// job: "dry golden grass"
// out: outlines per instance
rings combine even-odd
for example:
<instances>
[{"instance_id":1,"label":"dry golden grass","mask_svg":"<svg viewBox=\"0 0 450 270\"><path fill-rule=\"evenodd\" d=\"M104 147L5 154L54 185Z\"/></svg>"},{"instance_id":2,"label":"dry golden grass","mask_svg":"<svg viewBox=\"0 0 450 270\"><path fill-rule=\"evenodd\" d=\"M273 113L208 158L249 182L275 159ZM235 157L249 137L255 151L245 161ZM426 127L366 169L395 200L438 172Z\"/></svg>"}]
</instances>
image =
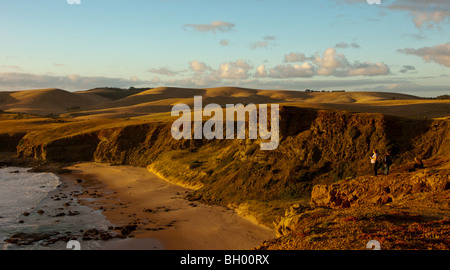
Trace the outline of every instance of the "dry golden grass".
<instances>
[{"instance_id":1,"label":"dry golden grass","mask_svg":"<svg viewBox=\"0 0 450 270\"><path fill-rule=\"evenodd\" d=\"M100 96L88 93L78 94L59 89L39 89L37 90L16 91L6 92L0 92L0 109L9 112L17 112L42 115L57 114L73 110L77 110L83 106L92 105L101 102L108 101Z\"/></svg>"},{"instance_id":2,"label":"dry golden grass","mask_svg":"<svg viewBox=\"0 0 450 270\"><path fill-rule=\"evenodd\" d=\"M411 117L444 118L450 116L450 101L426 99L404 94L379 92L313 92L278 90L261 90L232 87L223 87L199 89L191 88L160 87L141 91L135 91L119 89L101 89L75 92L74 93L58 89L47 89L7 92L0 92L0 109L9 112L20 112L41 115L60 115L82 120L91 119L144 117L148 115L165 113L170 112L173 105L179 103L183 103L193 107L193 97L199 95L203 97L203 104L215 103L224 106L228 104L260 104L269 103L280 104L287 103L301 107L309 107L321 109L331 109L364 112L376 112Z\"/></svg>"}]
</instances>

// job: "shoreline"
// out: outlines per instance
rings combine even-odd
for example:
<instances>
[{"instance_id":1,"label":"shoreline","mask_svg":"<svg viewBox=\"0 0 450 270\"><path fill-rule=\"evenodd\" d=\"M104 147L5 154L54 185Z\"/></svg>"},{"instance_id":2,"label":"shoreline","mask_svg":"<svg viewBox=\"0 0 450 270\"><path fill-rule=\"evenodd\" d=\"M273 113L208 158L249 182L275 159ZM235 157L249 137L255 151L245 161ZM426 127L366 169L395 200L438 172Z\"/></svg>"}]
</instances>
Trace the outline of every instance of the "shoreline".
<instances>
[{"instance_id":1,"label":"shoreline","mask_svg":"<svg viewBox=\"0 0 450 270\"><path fill-rule=\"evenodd\" d=\"M188 201L183 197L193 190L167 181L150 172L145 168L124 165L114 166L104 163L87 162L71 165L64 168L73 172L61 175L62 182L75 182L79 179L77 184L81 186L86 194L79 197L80 203L96 210L101 210L106 219L118 228L130 226L136 227L130 233L131 238L105 243L106 248L143 249L147 247L169 250L247 250L252 249L264 242L275 237L273 230L257 224L239 215L236 211L222 207L208 205L195 201ZM115 228L115 232L120 233Z\"/></svg>"},{"instance_id":2,"label":"shoreline","mask_svg":"<svg viewBox=\"0 0 450 270\"><path fill-rule=\"evenodd\" d=\"M240 215L238 211L220 206L204 204L198 201L189 201L184 196L193 191L192 187L183 186L167 180L143 167L135 167L127 165L112 166L106 163L84 162L67 164L39 162L35 160L18 158L16 153L1 152L0 157L0 165L5 166L31 167L33 172L51 172L58 176L61 182L61 187L57 188L57 193L80 188L82 192L75 194L64 194L74 198L82 205L102 214L111 225L106 232L114 236L105 241L101 241L101 249L192 250L249 250L255 248L265 241L275 238L275 232L271 229L257 223L249 217ZM128 227L128 231L123 235L123 229Z\"/></svg>"}]
</instances>

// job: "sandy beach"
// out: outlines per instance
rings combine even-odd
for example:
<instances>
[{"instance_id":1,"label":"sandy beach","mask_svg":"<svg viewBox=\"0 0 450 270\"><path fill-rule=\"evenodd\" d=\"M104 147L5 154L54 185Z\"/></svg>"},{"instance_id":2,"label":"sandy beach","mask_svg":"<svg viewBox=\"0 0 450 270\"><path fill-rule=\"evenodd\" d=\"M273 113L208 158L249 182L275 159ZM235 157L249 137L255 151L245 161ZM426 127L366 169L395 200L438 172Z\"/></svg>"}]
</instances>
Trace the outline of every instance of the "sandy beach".
<instances>
[{"instance_id":1,"label":"sandy beach","mask_svg":"<svg viewBox=\"0 0 450 270\"><path fill-rule=\"evenodd\" d=\"M105 241L105 249L151 249L174 250L246 250L254 248L264 241L275 237L274 232L270 229L254 223L240 216L233 210L186 200L184 196L192 190L167 182L144 168L128 166L112 166L102 163L81 163L66 168L72 170L71 174L61 175L61 181L71 185L79 185L84 189L84 194L78 197L80 202L102 212L105 217L117 228L133 226L128 239L116 239Z\"/></svg>"}]
</instances>

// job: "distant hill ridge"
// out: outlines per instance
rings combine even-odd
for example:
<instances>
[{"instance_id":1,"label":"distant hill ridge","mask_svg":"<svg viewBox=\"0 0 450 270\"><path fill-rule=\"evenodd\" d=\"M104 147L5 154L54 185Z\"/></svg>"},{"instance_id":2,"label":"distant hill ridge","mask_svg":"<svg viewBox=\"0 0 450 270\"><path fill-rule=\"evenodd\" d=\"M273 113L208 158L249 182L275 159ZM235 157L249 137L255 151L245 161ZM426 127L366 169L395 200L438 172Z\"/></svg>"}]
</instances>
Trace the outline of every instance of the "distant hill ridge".
<instances>
[{"instance_id":1,"label":"distant hill ridge","mask_svg":"<svg viewBox=\"0 0 450 270\"><path fill-rule=\"evenodd\" d=\"M280 104L291 103L297 106L344 110L369 111L372 105L378 105L384 102L388 105L409 105L430 102L430 100L406 94L379 92L349 92L341 91L329 92L281 90L262 90L234 87L196 88L163 87L153 88L132 88L127 89L102 87L83 91L72 92L55 88L18 91L6 91L0 92L0 110L8 112L17 112L41 115L61 115L65 117L96 118L123 118L146 115L156 113L168 113L174 104L183 103L193 106L193 97L199 95L203 96L203 104L217 103L222 106L229 104L256 104L273 103ZM448 109L449 103L439 110L439 111ZM362 104L365 108L358 108ZM387 108L388 111L395 108Z\"/></svg>"}]
</instances>

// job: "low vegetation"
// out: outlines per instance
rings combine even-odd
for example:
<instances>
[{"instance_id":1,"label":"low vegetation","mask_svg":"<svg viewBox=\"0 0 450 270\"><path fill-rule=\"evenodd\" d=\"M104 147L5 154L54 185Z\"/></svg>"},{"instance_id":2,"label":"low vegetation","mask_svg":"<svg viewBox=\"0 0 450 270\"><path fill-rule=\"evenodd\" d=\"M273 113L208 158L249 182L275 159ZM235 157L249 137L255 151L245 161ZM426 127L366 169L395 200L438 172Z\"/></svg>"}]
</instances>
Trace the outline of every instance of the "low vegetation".
<instances>
[{"instance_id":1,"label":"low vegetation","mask_svg":"<svg viewBox=\"0 0 450 270\"><path fill-rule=\"evenodd\" d=\"M429 119L388 115L372 112L378 107L367 106L360 112L352 110L319 109L306 106L300 107L298 103L290 103L280 106L280 131L281 139L278 149L271 151L261 151L259 140L175 140L169 135L174 118L167 112L119 118L96 118L60 117L50 118L22 115L20 119L4 113L0 115L0 137L9 147L0 147L0 151L15 149L20 157L36 159L45 162L59 162L70 163L82 161L106 162L115 165L129 165L145 167L170 181L191 187L196 190L187 199L233 208L243 215L250 215L266 226L279 228L281 216L286 224L286 214L294 213L292 217L309 217L289 232L280 234L279 238L258 248L265 249L320 249L361 248L354 241L375 237L382 240L384 246L391 249L418 248L419 244L401 233L395 240L391 234L401 230L425 237L429 231L438 240L425 243L423 248L448 248L446 242L440 241L448 228L446 213L440 211L437 218L430 220L428 214L419 214L397 206L391 209L387 199L384 205L366 205L360 208L338 209L327 207L310 207L313 188L322 185L326 186L365 177L371 173L369 158L375 148L382 154L390 152L394 159L393 167L400 172L407 172L416 156L426 161L447 156L450 149L450 121L445 119ZM439 207L448 208L448 190L443 189L436 200L443 202ZM250 92L227 88L216 92L226 91L230 95L255 94ZM421 233L415 233L418 226L409 223L416 215L424 229ZM384 225L383 230L369 229L375 219ZM154 89L147 95L166 95L166 89ZM328 94L341 98L346 92L301 94ZM439 172L448 164L448 160L433 169ZM278 97L272 93L270 98L279 98L285 92L277 92ZM390 95L384 102L393 102ZM397 223L404 219L407 223ZM332 241L332 236L339 240Z\"/></svg>"}]
</instances>

